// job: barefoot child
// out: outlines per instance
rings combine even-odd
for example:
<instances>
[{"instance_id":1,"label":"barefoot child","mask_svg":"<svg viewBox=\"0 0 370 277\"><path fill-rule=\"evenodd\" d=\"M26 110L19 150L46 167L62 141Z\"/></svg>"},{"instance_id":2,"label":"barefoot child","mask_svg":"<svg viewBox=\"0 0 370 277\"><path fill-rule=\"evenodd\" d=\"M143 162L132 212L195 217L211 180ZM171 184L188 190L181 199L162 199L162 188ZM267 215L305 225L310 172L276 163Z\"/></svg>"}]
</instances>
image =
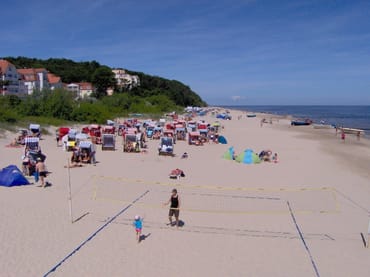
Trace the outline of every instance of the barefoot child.
<instances>
[{"instance_id":1,"label":"barefoot child","mask_svg":"<svg viewBox=\"0 0 370 277\"><path fill-rule=\"evenodd\" d=\"M136 238L138 243L140 242L142 229L142 220L139 215L136 215L135 217L135 221L133 223L134 226L136 231Z\"/></svg>"}]
</instances>

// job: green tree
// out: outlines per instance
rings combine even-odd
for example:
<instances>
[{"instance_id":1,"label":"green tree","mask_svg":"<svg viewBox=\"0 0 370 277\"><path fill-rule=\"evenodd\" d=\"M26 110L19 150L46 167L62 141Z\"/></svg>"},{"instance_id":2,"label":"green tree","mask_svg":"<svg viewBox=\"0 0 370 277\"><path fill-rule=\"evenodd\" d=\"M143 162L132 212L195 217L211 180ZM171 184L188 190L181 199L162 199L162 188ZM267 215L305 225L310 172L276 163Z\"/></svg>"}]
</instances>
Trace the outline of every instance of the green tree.
<instances>
[{"instance_id":1,"label":"green tree","mask_svg":"<svg viewBox=\"0 0 370 277\"><path fill-rule=\"evenodd\" d=\"M111 87L114 88L116 83L112 70L108 67L103 66L96 69L92 77L92 82L96 89L95 96L99 99L107 95L107 89Z\"/></svg>"},{"instance_id":2,"label":"green tree","mask_svg":"<svg viewBox=\"0 0 370 277\"><path fill-rule=\"evenodd\" d=\"M66 120L70 120L71 118L71 113L73 112L74 106L73 98L71 93L67 91L63 90L57 90L50 92L46 92L47 94L43 104L44 108L44 111L45 115L55 118L63 119Z\"/></svg>"},{"instance_id":3,"label":"green tree","mask_svg":"<svg viewBox=\"0 0 370 277\"><path fill-rule=\"evenodd\" d=\"M72 114L71 115L71 119L76 121L83 122L93 123L94 122L103 124L102 123L106 122L107 119L109 119L113 118L111 113L110 112L109 107L107 107L103 105L99 102L93 103L85 102L81 102L79 106L75 108Z\"/></svg>"},{"instance_id":4,"label":"green tree","mask_svg":"<svg viewBox=\"0 0 370 277\"><path fill-rule=\"evenodd\" d=\"M64 83L79 82L92 82L99 89L96 95L99 99L106 95L106 87L113 87L115 92L121 92L123 95L128 94L130 100L132 96L138 96L144 98L150 97L156 95L164 95L174 102L177 106L205 106L206 104L196 92L192 91L190 87L175 80L170 80L156 76L147 75L143 73L126 70L127 74L138 75L140 82L140 86L131 89L125 88L118 89L114 87L115 83L112 72L109 67L100 65L97 61L76 62L72 60L61 58L63 59L52 58L45 60L23 57L3 57L12 63L18 68L45 68L49 71L61 77ZM124 104L127 110L133 103L125 101ZM32 113L38 112L42 114L42 110L37 111L32 106ZM28 111L30 107L26 107Z\"/></svg>"}]
</instances>

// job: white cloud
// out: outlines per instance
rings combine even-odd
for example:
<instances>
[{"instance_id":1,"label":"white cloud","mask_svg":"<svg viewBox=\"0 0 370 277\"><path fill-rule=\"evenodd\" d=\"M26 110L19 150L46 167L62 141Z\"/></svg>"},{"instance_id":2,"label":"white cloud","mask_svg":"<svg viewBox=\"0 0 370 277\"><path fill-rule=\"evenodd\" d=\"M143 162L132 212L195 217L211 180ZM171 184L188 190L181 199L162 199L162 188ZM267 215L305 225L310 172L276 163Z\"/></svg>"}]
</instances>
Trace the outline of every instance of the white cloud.
<instances>
[{"instance_id":1,"label":"white cloud","mask_svg":"<svg viewBox=\"0 0 370 277\"><path fill-rule=\"evenodd\" d=\"M232 101L236 102L239 101L247 99L245 98L247 97L236 95L238 96L231 96Z\"/></svg>"}]
</instances>

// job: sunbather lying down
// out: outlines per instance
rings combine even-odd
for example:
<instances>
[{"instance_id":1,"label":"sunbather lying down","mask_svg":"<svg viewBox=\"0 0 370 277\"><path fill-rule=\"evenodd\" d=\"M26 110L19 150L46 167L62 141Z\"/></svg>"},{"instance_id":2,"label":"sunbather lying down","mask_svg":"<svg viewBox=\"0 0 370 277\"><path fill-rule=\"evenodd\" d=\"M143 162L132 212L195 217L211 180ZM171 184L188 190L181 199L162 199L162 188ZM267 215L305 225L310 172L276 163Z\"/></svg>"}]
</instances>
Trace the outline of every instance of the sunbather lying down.
<instances>
[{"instance_id":1,"label":"sunbather lying down","mask_svg":"<svg viewBox=\"0 0 370 277\"><path fill-rule=\"evenodd\" d=\"M83 165L79 163L73 163L69 165L65 165L64 168L70 168L83 167Z\"/></svg>"},{"instance_id":2,"label":"sunbather lying down","mask_svg":"<svg viewBox=\"0 0 370 277\"><path fill-rule=\"evenodd\" d=\"M169 175L170 178L173 179L179 179L181 177L185 177L185 176L184 172L180 169L177 168L177 169L172 170Z\"/></svg>"},{"instance_id":3,"label":"sunbather lying down","mask_svg":"<svg viewBox=\"0 0 370 277\"><path fill-rule=\"evenodd\" d=\"M19 143L18 142L17 138L16 138L9 144L5 146L8 147L14 147L19 148L17 147L21 147L23 146Z\"/></svg>"}]
</instances>

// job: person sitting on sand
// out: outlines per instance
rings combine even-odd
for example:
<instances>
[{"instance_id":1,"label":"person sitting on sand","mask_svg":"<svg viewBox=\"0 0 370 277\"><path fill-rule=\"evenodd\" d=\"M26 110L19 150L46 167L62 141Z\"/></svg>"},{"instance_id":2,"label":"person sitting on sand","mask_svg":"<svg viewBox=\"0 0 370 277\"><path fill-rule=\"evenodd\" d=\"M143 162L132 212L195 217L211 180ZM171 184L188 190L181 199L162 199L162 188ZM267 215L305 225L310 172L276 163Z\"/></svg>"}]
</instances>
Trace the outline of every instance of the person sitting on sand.
<instances>
[{"instance_id":1,"label":"person sitting on sand","mask_svg":"<svg viewBox=\"0 0 370 277\"><path fill-rule=\"evenodd\" d=\"M272 151L271 150L267 150L266 152L265 150L265 156L264 154L263 160L267 162L271 162Z\"/></svg>"},{"instance_id":2,"label":"person sitting on sand","mask_svg":"<svg viewBox=\"0 0 370 277\"><path fill-rule=\"evenodd\" d=\"M9 146L11 147L15 147L19 146L19 144L17 138L14 138L12 142L11 142Z\"/></svg>"},{"instance_id":3,"label":"person sitting on sand","mask_svg":"<svg viewBox=\"0 0 370 277\"><path fill-rule=\"evenodd\" d=\"M272 160L274 163L278 163L278 154L276 153L275 152L272 158Z\"/></svg>"},{"instance_id":4,"label":"person sitting on sand","mask_svg":"<svg viewBox=\"0 0 370 277\"><path fill-rule=\"evenodd\" d=\"M173 170L172 170L169 175L170 178L173 179L179 179L181 177L185 177L184 171L178 168L177 168Z\"/></svg>"},{"instance_id":5,"label":"person sitting on sand","mask_svg":"<svg viewBox=\"0 0 370 277\"><path fill-rule=\"evenodd\" d=\"M88 153L87 149L83 149L81 152L81 162L84 163L89 163L90 161L90 157Z\"/></svg>"},{"instance_id":6,"label":"person sitting on sand","mask_svg":"<svg viewBox=\"0 0 370 277\"><path fill-rule=\"evenodd\" d=\"M260 160L264 161L271 162L272 151L270 150L262 150L259 155Z\"/></svg>"},{"instance_id":7,"label":"person sitting on sand","mask_svg":"<svg viewBox=\"0 0 370 277\"><path fill-rule=\"evenodd\" d=\"M72 152L71 163L70 167L78 167L82 166L81 164L81 160L80 153L78 149L76 149Z\"/></svg>"},{"instance_id":8,"label":"person sitting on sand","mask_svg":"<svg viewBox=\"0 0 370 277\"><path fill-rule=\"evenodd\" d=\"M127 147L126 145L127 149L126 148L127 152L133 152L133 143L130 141L127 142Z\"/></svg>"},{"instance_id":9,"label":"person sitting on sand","mask_svg":"<svg viewBox=\"0 0 370 277\"><path fill-rule=\"evenodd\" d=\"M160 137L160 132L159 131L155 131L153 135L153 139L159 139Z\"/></svg>"},{"instance_id":10,"label":"person sitting on sand","mask_svg":"<svg viewBox=\"0 0 370 277\"><path fill-rule=\"evenodd\" d=\"M188 157L188 156L187 152L184 152L181 157L183 159L189 158Z\"/></svg>"}]
</instances>

